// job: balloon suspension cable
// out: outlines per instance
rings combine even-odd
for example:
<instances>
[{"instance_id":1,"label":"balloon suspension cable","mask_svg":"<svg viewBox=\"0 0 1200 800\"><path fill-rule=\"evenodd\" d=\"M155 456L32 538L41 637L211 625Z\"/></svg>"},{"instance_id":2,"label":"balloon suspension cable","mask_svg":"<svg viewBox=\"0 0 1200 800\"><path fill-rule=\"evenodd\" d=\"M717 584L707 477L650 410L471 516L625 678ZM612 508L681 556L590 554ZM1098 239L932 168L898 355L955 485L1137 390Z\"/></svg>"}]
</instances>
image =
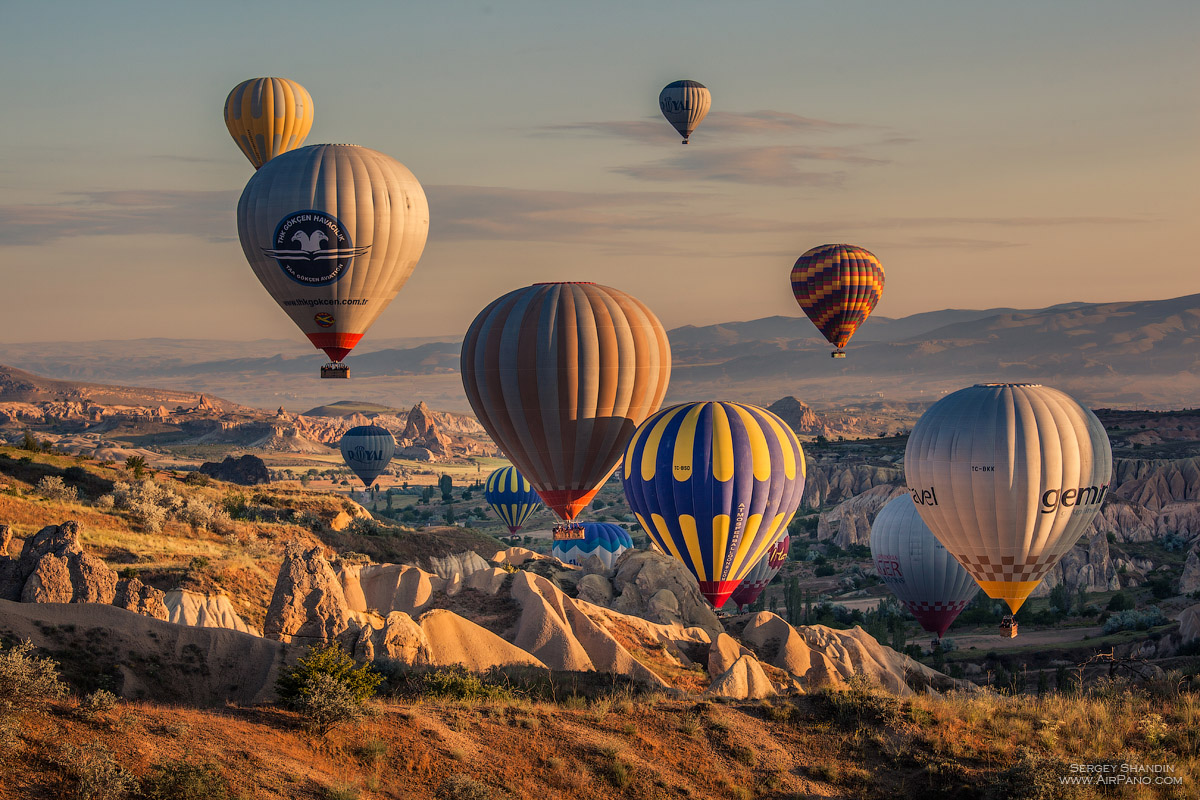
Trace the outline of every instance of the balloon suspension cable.
<instances>
[{"instance_id":1,"label":"balloon suspension cable","mask_svg":"<svg viewBox=\"0 0 1200 800\"><path fill-rule=\"evenodd\" d=\"M323 379L345 379L349 377L350 369L344 362L333 361L326 364L321 367L320 376Z\"/></svg>"},{"instance_id":2,"label":"balloon suspension cable","mask_svg":"<svg viewBox=\"0 0 1200 800\"><path fill-rule=\"evenodd\" d=\"M572 521L568 521L554 526L552 530L554 541L575 540L585 539L585 533L582 524Z\"/></svg>"},{"instance_id":3,"label":"balloon suspension cable","mask_svg":"<svg viewBox=\"0 0 1200 800\"><path fill-rule=\"evenodd\" d=\"M1015 638L1018 634L1018 625L1013 615L1006 615L1002 620L999 626L1003 634L1009 638Z\"/></svg>"}]
</instances>

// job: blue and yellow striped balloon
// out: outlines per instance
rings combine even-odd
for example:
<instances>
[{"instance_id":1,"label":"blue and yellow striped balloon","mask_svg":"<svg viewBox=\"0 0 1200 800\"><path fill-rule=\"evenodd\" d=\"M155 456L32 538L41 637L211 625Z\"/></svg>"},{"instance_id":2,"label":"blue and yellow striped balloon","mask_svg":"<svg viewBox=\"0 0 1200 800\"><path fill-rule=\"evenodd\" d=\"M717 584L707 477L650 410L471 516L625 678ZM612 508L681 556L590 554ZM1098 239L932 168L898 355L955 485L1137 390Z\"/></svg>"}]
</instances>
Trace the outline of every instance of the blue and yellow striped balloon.
<instances>
[{"instance_id":1,"label":"blue and yellow striped balloon","mask_svg":"<svg viewBox=\"0 0 1200 800\"><path fill-rule=\"evenodd\" d=\"M803 452L795 433L777 415L756 406L727 402L697 402L667 408L650 417L637 429L625 453L621 475L628 503L649 536L664 552L677 558L697 577L701 592L718 609L786 529L802 498L806 472Z\"/></svg>"},{"instance_id":2,"label":"blue and yellow striped balloon","mask_svg":"<svg viewBox=\"0 0 1200 800\"><path fill-rule=\"evenodd\" d=\"M485 485L485 498L508 527L510 533L515 535L533 513L541 507L540 497L528 481L513 466L499 469L490 474Z\"/></svg>"}]
</instances>

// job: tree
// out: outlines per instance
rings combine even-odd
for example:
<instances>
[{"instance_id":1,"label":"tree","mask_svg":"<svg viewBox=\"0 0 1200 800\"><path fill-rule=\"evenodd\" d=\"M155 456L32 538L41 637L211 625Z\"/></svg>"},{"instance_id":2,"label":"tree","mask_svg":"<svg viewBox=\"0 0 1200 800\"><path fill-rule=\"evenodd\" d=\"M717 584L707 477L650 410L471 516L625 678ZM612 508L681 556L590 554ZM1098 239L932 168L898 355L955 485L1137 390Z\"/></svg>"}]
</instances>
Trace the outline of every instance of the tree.
<instances>
[{"instance_id":1,"label":"tree","mask_svg":"<svg viewBox=\"0 0 1200 800\"><path fill-rule=\"evenodd\" d=\"M146 469L146 462L145 458L139 455L130 455L125 461L125 469L130 472L135 480L141 480L145 473Z\"/></svg>"},{"instance_id":2,"label":"tree","mask_svg":"<svg viewBox=\"0 0 1200 800\"><path fill-rule=\"evenodd\" d=\"M448 506L445 511L443 517L447 525L453 525L456 519L453 506Z\"/></svg>"},{"instance_id":3,"label":"tree","mask_svg":"<svg viewBox=\"0 0 1200 800\"><path fill-rule=\"evenodd\" d=\"M443 503L450 503L452 500L452 478L448 474L444 474L439 478L438 485L441 491Z\"/></svg>"}]
</instances>

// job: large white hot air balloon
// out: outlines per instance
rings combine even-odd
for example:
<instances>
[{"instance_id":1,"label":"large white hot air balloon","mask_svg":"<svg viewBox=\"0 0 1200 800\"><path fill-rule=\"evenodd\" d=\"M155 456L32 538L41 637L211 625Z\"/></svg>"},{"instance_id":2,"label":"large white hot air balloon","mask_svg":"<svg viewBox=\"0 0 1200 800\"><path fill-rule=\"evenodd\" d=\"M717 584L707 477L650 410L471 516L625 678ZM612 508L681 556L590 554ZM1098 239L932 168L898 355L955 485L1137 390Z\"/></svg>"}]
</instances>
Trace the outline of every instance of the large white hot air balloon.
<instances>
[{"instance_id":1,"label":"large white hot air balloon","mask_svg":"<svg viewBox=\"0 0 1200 800\"><path fill-rule=\"evenodd\" d=\"M940 638L979 590L975 581L933 535L918 513L910 494L889 501L879 513L871 527L870 547L875 568L879 576L924 629Z\"/></svg>"},{"instance_id":2,"label":"large white hot air balloon","mask_svg":"<svg viewBox=\"0 0 1200 800\"><path fill-rule=\"evenodd\" d=\"M368 425L351 428L340 439L340 449L345 463L362 481L365 487L369 488L388 466L395 452L396 444L392 434L380 426Z\"/></svg>"},{"instance_id":3,"label":"large white hot air balloon","mask_svg":"<svg viewBox=\"0 0 1200 800\"><path fill-rule=\"evenodd\" d=\"M423 250L429 227L428 205L421 185L409 170L393 158L373 150L357 146L320 144L283 153L266 162L248 182L238 203L238 232L246 258L264 287L317 348L324 350L334 363L321 372L326 377L345 377L347 370L340 363L396 295L414 269Z\"/></svg>"},{"instance_id":4,"label":"large white hot air balloon","mask_svg":"<svg viewBox=\"0 0 1200 800\"><path fill-rule=\"evenodd\" d=\"M932 406L915 425L907 445L905 457L906 482L918 512L936 537L992 598L1005 600L1014 614L1045 575L1078 540L1100 508L1108 492L1112 473L1111 447L1104 428L1093 413L1059 390L1035 384L980 384L950 394Z\"/></svg>"}]
</instances>

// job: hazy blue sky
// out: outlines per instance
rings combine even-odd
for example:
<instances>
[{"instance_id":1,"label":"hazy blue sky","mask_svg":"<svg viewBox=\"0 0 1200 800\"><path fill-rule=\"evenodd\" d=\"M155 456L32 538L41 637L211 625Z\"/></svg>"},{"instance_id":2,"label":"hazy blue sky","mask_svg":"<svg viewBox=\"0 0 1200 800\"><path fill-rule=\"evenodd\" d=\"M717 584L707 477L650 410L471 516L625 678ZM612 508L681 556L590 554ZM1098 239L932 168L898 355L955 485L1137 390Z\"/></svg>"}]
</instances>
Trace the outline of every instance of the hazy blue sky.
<instances>
[{"instance_id":1,"label":"hazy blue sky","mask_svg":"<svg viewBox=\"0 0 1200 800\"><path fill-rule=\"evenodd\" d=\"M1194 0L946 2L372 2L7 2L0 13L0 101L4 119L0 164L0 266L4 274L5 340L159 337L303 338L255 280L236 241L235 200L253 171L227 134L220 114L227 91L244 78L276 74L300 81L313 95L317 118L307 143L351 142L379 149L408 165L425 187L432 208L429 243L413 277L367 338L459 333L488 301L511 288L540 280L596 280L641 297L670 327L798 313L787 278L796 255L819 243L845 241L873 250L883 261L888 283L877 313L893 317L942 307L1041 306L1062 301L1165 297L1200 292L1195 248L1200 158L1200 4ZM657 110L658 90L680 77L699 80L713 92L713 111L685 148Z\"/></svg>"}]
</instances>

